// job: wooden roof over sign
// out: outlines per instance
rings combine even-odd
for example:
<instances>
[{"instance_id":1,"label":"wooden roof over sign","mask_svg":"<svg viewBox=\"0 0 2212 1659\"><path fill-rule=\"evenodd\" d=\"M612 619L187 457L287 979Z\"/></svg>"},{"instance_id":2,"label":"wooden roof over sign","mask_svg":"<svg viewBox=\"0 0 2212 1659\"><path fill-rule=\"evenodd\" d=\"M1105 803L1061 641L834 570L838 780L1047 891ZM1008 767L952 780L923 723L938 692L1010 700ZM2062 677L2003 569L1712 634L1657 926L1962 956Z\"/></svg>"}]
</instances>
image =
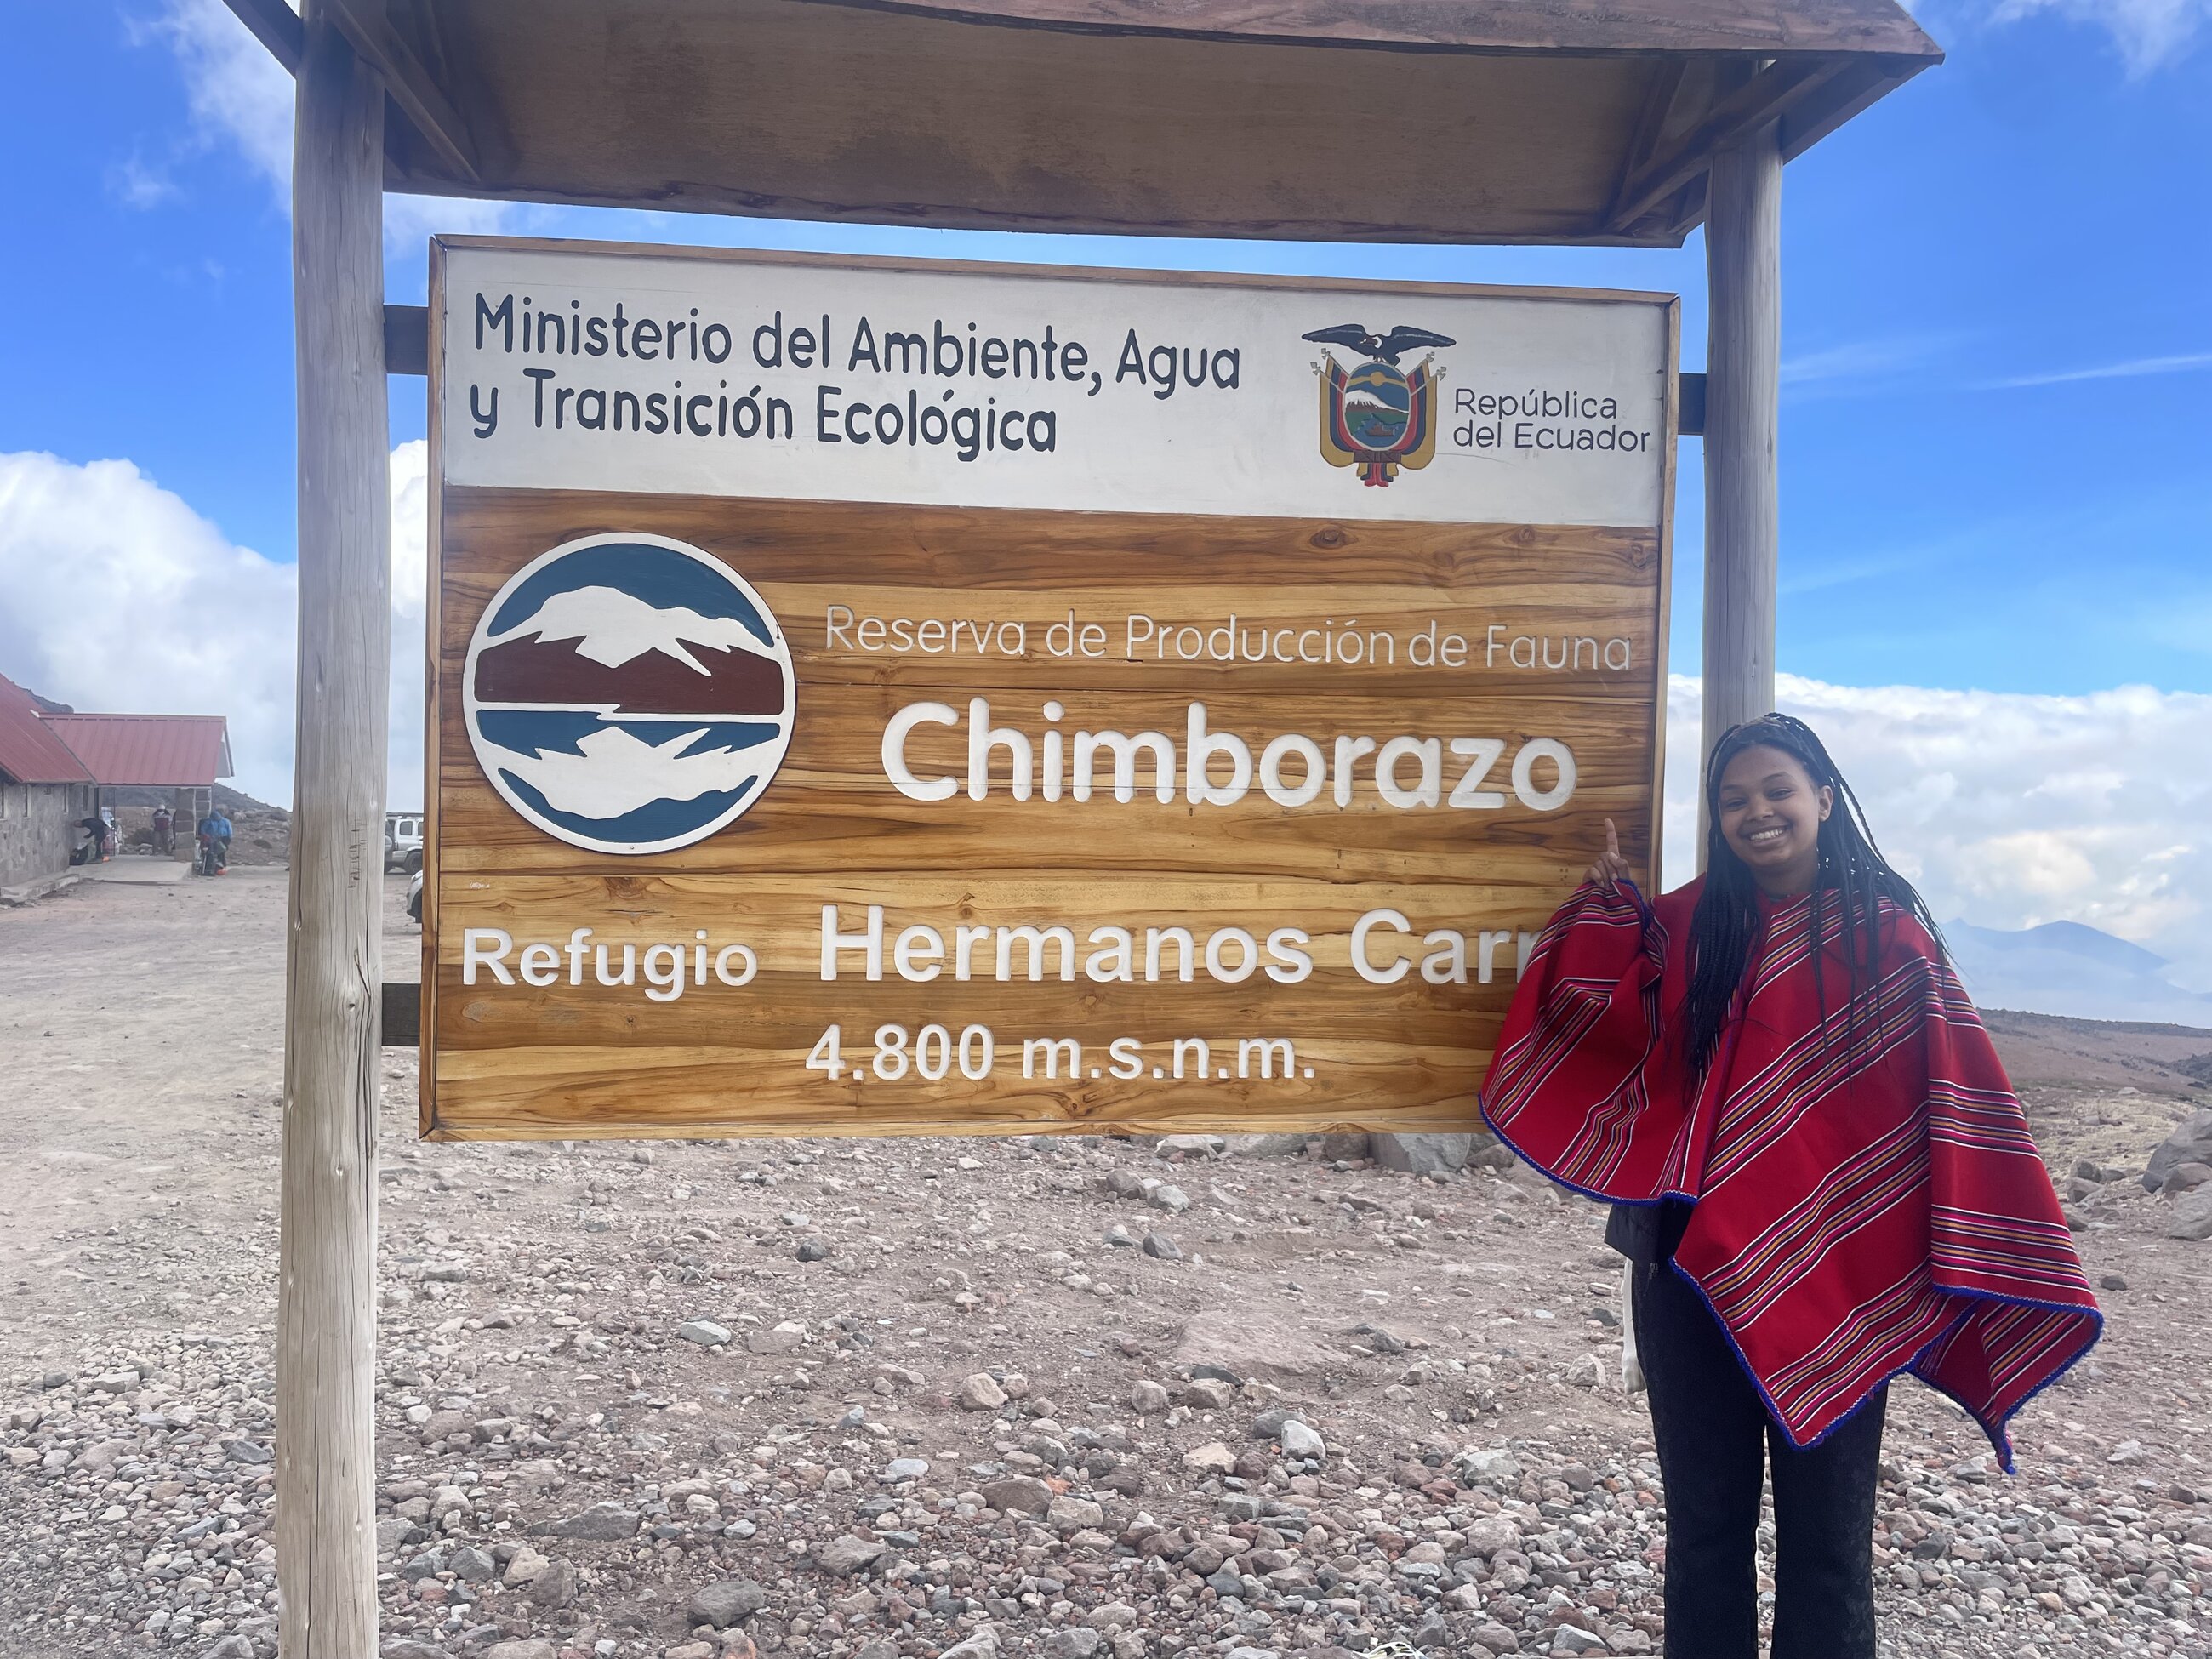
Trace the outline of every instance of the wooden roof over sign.
<instances>
[{"instance_id":1,"label":"wooden roof over sign","mask_svg":"<svg viewBox=\"0 0 2212 1659\"><path fill-rule=\"evenodd\" d=\"M1704 216L1705 166L1715 150L1771 119L1792 156L1942 56L1895 0L319 0L386 78L393 105L386 185L410 192L938 227L1338 240L1675 245ZM296 62L299 23L282 0L229 0L273 51Z\"/></svg>"}]
</instances>

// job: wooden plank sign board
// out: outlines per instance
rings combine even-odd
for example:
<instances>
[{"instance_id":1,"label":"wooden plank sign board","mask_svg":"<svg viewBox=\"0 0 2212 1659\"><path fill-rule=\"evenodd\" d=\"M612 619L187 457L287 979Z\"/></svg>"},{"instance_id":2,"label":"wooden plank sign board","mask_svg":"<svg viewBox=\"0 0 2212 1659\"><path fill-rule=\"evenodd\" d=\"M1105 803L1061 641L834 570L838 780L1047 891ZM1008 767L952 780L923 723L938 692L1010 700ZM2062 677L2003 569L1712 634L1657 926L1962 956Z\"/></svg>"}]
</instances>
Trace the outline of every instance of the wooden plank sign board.
<instances>
[{"instance_id":1,"label":"wooden plank sign board","mask_svg":"<svg viewBox=\"0 0 2212 1659\"><path fill-rule=\"evenodd\" d=\"M1673 296L906 263L455 237L433 244L433 556L422 1124L437 1138L1467 1127L1498 1024L1536 933L1616 823L1632 860L1656 866L1677 313Z\"/></svg>"}]
</instances>

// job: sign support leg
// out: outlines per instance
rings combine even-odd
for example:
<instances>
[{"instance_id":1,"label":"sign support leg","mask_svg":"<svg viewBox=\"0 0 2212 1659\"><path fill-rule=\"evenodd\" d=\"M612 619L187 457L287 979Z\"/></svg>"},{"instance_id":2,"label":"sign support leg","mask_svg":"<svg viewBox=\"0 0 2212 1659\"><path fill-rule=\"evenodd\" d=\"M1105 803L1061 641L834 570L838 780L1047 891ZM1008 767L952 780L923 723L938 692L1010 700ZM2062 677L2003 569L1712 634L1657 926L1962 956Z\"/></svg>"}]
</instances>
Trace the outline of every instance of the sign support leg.
<instances>
[{"instance_id":1,"label":"sign support leg","mask_svg":"<svg viewBox=\"0 0 2212 1659\"><path fill-rule=\"evenodd\" d=\"M276 1525L283 1659L361 1659L378 1648L374 1542L374 1171L378 1095L381 846L389 665L387 397L383 349L381 216L384 90L378 75L356 58L325 7L310 1L297 82L293 221L298 418L299 619L295 794L291 834L277 1358Z\"/></svg>"},{"instance_id":2,"label":"sign support leg","mask_svg":"<svg viewBox=\"0 0 2212 1659\"><path fill-rule=\"evenodd\" d=\"M1782 159L1777 127L1770 124L1713 159L1706 228L1710 302L1705 479L1706 505L1701 757L1709 755L1723 730L1773 708L1778 525L1777 447L1780 325L1779 257Z\"/></svg>"}]
</instances>

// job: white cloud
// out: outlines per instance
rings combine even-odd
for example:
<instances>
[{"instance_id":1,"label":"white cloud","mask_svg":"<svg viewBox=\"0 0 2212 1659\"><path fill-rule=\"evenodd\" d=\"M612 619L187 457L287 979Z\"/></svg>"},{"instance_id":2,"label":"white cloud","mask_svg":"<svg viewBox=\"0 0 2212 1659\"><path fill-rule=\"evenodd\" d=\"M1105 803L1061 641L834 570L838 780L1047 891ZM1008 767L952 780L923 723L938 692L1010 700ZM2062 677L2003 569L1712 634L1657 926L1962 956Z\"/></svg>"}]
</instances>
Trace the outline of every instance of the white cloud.
<instances>
[{"instance_id":1,"label":"white cloud","mask_svg":"<svg viewBox=\"0 0 2212 1659\"><path fill-rule=\"evenodd\" d=\"M295 90L293 79L220 0L167 0L156 19L142 27L141 39L159 40L172 50L183 76L198 145L233 147L273 187L281 206L289 208L292 161ZM386 239L393 247L417 244L434 233L489 234L505 227L513 210L508 204L388 194L384 204ZM126 191L131 181L118 178Z\"/></svg>"},{"instance_id":2,"label":"white cloud","mask_svg":"<svg viewBox=\"0 0 2212 1659\"><path fill-rule=\"evenodd\" d=\"M1848 688L1783 675L1777 689L1781 708L1812 724L1857 793L1882 850L1924 892L1937 916L2010 930L2062 919L2085 922L2174 959L2181 981L2212 990L2212 779L2202 762L2212 750L2212 696L2127 687L2078 697L1912 688ZM1666 837L1668 886L1687 878L1696 864L1698 682L1679 675L1670 684Z\"/></svg>"},{"instance_id":3,"label":"white cloud","mask_svg":"<svg viewBox=\"0 0 2212 1659\"><path fill-rule=\"evenodd\" d=\"M1997 0L1989 11L1992 21L2008 23L2047 13L2106 31L2110 35L2131 75L2142 76L2180 61L2191 50L2199 32L2212 20L2212 0Z\"/></svg>"},{"instance_id":4,"label":"white cloud","mask_svg":"<svg viewBox=\"0 0 2212 1659\"><path fill-rule=\"evenodd\" d=\"M85 711L222 714L228 717L240 787L268 800L289 802L292 749L295 572L230 542L218 528L123 459L78 465L43 453L0 454L0 674Z\"/></svg>"},{"instance_id":5,"label":"white cloud","mask_svg":"<svg viewBox=\"0 0 2212 1659\"><path fill-rule=\"evenodd\" d=\"M181 68L197 139L204 144L221 141L234 144L252 166L281 190L289 190L292 149L293 84L291 77L220 0L168 0L155 18L140 26L138 38L167 43Z\"/></svg>"},{"instance_id":6,"label":"white cloud","mask_svg":"<svg viewBox=\"0 0 2212 1659\"><path fill-rule=\"evenodd\" d=\"M1992 382L1988 390L2029 388L2100 380L2132 378L2212 369L2212 352L2196 352L2131 359L2076 368L2032 374Z\"/></svg>"},{"instance_id":7,"label":"white cloud","mask_svg":"<svg viewBox=\"0 0 2212 1659\"><path fill-rule=\"evenodd\" d=\"M1780 704L1818 729L1857 791L1884 850L1925 892L1938 915L2008 930L2060 919L2086 922L2177 960L2179 981L2212 990L2212 696L2129 687L2080 697L1841 685L1783 676ZM42 453L0 454L0 674L84 709L228 715L242 789L281 804L291 799L295 570L243 547L125 459L75 464ZM392 453L392 634L388 800L397 808L422 805L422 707L427 555L427 446L416 440ZM1698 683L1677 676L1670 683L1666 837L1670 887L1695 868Z\"/></svg>"},{"instance_id":8,"label":"white cloud","mask_svg":"<svg viewBox=\"0 0 2212 1659\"><path fill-rule=\"evenodd\" d=\"M296 605L295 569L231 543L220 529L125 459L76 465L45 453L0 453L0 674L85 711L223 714L228 720L240 789L283 805L291 802ZM396 807L422 805L427 447L420 441L400 446L392 457L393 607L388 794Z\"/></svg>"},{"instance_id":9,"label":"white cloud","mask_svg":"<svg viewBox=\"0 0 2212 1659\"><path fill-rule=\"evenodd\" d=\"M428 559L427 441L417 440L398 446L391 458L391 571L392 629L387 803L393 810L421 808L426 805L423 757Z\"/></svg>"},{"instance_id":10,"label":"white cloud","mask_svg":"<svg viewBox=\"0 0 2212 1659\"><path fill-rule=\"evenodd\" d=\"M1946 333L1911 335L1849 342L1801 351L1784 358L1779 365L1779 380L1785 390L1796 396L1841 395L1875 390L1930 363L1958 343L1958 336Z\"/></svg>"}]
</instances>

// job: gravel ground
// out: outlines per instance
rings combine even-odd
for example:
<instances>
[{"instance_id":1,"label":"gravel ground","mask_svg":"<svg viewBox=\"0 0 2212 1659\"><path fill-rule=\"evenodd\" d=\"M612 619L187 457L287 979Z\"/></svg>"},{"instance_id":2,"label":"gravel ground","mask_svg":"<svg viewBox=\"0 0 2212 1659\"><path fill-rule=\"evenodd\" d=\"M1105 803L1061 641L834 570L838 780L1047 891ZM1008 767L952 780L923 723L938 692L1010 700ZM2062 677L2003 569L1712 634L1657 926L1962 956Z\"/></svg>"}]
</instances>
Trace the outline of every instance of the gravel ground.
<instances>
[{"instance_id":1,"label":"gravel ground","mask_svg":"<svg viewBox=\"0 0 2212 1659\"><path fill-rule=\"evenodd\" d=\"M1411 1176L1358 1158L1358 1141L1205 1145L1037 1139L441 1146L414 1143L414 1057L387 1055L381 1190L379 1565L386 1659L811 1655L836 1659L1329 1656L1405 1643L1425 1654L1652 1652L1659 1644L1663 1528L1647 1415L1620 1380L1617 1264L1594 1209L1521 1172ZM9 1659L79 1659L152 1651L240 1659L274 1652L275 1555L270 1534L283 872L240 868L221 882L82 888L0 917L0 1049L11 1061L0 1133L0 1624ZM2205 1243L2166 1237L2176 1209L2127 1177L2203 1096L2183 1066L2212 1036L2010 1018L1993 1021L2076 1214L2112 1323L2098 1353L2016 1420L2021 1472L2008 1479L1954 1407L1911 1383L1893 1398L1876 1538L1885 1652L1900 1655L2212 1654L2212 1486L2198 1424L2212 1404ZM388 957L405 975L416 949L392 879Z\"/></svg>"}]
</instances>

